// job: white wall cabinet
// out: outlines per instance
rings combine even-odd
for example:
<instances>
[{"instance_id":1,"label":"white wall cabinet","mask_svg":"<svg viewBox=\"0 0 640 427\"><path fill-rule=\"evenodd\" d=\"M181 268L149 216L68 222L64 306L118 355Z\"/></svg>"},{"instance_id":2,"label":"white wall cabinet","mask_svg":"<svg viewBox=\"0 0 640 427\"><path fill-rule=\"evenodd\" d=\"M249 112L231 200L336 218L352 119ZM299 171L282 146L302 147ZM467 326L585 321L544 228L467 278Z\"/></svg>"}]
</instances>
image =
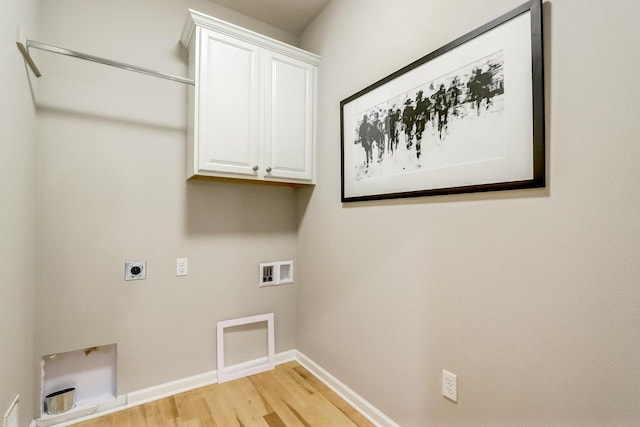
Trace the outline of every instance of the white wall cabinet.
<instances>
[{"instance_id":1,"label":"white wall cabinet","mask_svg":"<svg viewBox=\"0 0 640 427\"><path fill-rule=\"evenodd\" d=\"M189 117L187 165L187 178L209 177L214 178L230 178L298 184L313 184L315 177L315 105L318 56L190 9L181 40L189 51L189 76L195 80L195 86L189 89Z\"/></svg>"}]
</instances>

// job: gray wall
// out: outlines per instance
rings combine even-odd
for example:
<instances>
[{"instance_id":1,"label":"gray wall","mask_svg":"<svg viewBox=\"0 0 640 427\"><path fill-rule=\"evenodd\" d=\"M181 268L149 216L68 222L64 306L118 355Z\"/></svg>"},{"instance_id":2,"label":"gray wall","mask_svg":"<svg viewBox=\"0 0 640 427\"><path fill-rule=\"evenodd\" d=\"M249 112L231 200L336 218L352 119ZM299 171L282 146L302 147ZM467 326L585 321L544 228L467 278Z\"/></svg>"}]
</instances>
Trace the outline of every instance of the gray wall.
<instances>
[{"instance_id":1,"label":"gray wall","mask_svg":"<svg viewBox=\"0 0 640 427\"><path fill-rule=\"evenodd\" d=\"M296 285L258 289L259 262L296 259L296 193L290 188L208 182L185 182L186 122L186 85L43 52L38 56L44 73L37 95L39 140L36 160L39 208L38 215L36 357L114 342L118 344L118 393L124 393L216 369L215 333L216 321L274 311L276 320L276 352L295 348ZM186 77L186 52L178 42L189 7L290 42L296 37L206 1L136 0L132 1L63 0L41 2L41 41ZM267 354L262 339L257 345L247 336L245 345L234 345L224 361L236 363ZM124 282L124 260L147 260L147 280ZM189 257L189 277L174 276L177 257Z\"/></svg>"},{"instance_id":2,"label":"gray wall","mask_svg":"<svg viewBox=\"0 0 640 427\"><path fill-rule=\"evenodd\" d=\"M186 140L186 89L176 84L45 53L37 55L45 76L31 94L27 74L15 48L15 26L22 22L36 39L181 75L186 74L185 57L177 43L188 6L295 44L295 37L205 1L3 1L0 27L2 48L0 178L1 196L0 251L0 413L20 392L25 426L34 411L36 361L41 355L114 342L119 343L119 392L126 392L215 369L215 321L275 310L277 351L299 348L402 425L636 425L640 419L639 312L638 263L633 259L640 246L640 229L638 87L631 83L640 69L636 23L640 15L638 2L619 0L611 5L562 0L545 4L548 168L547 189L342 205L339 201L339 101L417 58L521 3L515 0L441 2L420 0L395 2L355 0L333 2L301 37L302 46L322 56L318 125L318 186L307 190L183 181ZM296 285L260 290L255 285L258 261L296 258ZM147 259L150 277L145 281L127 284L122 281L124 259ZM453 404L440 396L440 371L444 368L459 374L459 404ZM175 278L175 257L190 257L190 276ZM255 354L251 346L233 346L236 361ZM33 283L37 282L35 325Z\"/></svg>"},{"instance_id":3,"label":"gray wall","mask_svg":"<svg viewBox=\"0 0 640 427\"><path fill-rule=\"evenodd\" d=\"M636 260L640 247L640 140L639 113L640 89L636 82L640 71L638 22L640 5L636 0L618 0L610 3L557 0L544 5L548 182L546 189L340 205L339 102L377 80L520 4L522 0L398 1L349 0L332 2L301 36L301 46L321 55L318 137L318 186L299 194L300 218L299 238L298 348L403 426L561 426L628 426L640 424L640 263ZM449 370L459 375L459 404L454 404L440 396L441 369Z\"/></svg>"},{"instance_id":4,"label":"gray wall","mask_svg":"<svg viewBox=\"0 0 640 427\"><path fill-rule=\"evenodd\" d=\"M22 58L16 48L16 28L19 24L32 29L36 28L37 12L34 1L3 0L0 4L0 79L0 246L0 417L4 414L16 395L20 395L21 426L28 426L33 408L34 379L36 368L33 357L34 300L35 210L34 158L36 146L35 107Z\"/></svg>"}]
</instances>

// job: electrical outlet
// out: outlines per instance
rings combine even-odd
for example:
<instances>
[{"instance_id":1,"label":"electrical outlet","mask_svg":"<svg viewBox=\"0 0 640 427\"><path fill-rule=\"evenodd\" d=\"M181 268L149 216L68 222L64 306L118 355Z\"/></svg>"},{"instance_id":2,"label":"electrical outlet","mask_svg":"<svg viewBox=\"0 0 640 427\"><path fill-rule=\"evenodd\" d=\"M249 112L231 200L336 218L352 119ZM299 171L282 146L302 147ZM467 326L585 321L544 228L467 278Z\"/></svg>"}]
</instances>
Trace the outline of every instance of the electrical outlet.
<instances>
[{"instance_id":1,"label":"electrical outlet","mask_svg":"<svg viewBox=\"0 0 640 427\"><path fill-rule=\"evenodd\" d=\"M457 402L458 398L457 397L457 375L454 374L443 369L442 374L442 392L443 396L453 401L453 402Z\"/></svg>"},{"instance_id":2,"label":"electrical outlet","mask_svg":"<svg viewBox=\"0 0 640 427\"><path fill-rule=\"evenodd\" d=\"M125 261L125 281L136 280L141 280L146 279L146 261Z\"/></svg>"},{"instance_id":3,"label":"electrical outlet","mask_svg":"<svg viewBox=\"0 0 640 427\"><path fill-rule=\"evenodd\" d=\"M176 276L187 276L188 274L188 258L179 258L177 259L176 268Z\"/></svg>"}]
</instances>

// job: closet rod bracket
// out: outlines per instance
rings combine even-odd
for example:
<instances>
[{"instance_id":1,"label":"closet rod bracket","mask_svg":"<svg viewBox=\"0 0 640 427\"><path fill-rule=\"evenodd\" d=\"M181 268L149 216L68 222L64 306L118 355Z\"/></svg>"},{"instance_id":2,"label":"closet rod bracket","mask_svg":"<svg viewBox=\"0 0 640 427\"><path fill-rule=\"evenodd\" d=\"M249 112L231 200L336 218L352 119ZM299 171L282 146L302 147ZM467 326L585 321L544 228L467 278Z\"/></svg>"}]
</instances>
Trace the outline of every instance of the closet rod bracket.
<instances>
[{"instance_id":1,"label":"closet rod bracket","mask_svg":"<svg viewBox=\"0 0 640 427\"><path fill-rule=\"evenodd\" d=\"M28 41L24 34L24 30L22 26L18 26L17 31L17 37L16 44L19 51L22 55L25 61L36 77L40 78L42 75L32 58L29 51L28 52L27 41Z\"/></svg>"}]
</instances>

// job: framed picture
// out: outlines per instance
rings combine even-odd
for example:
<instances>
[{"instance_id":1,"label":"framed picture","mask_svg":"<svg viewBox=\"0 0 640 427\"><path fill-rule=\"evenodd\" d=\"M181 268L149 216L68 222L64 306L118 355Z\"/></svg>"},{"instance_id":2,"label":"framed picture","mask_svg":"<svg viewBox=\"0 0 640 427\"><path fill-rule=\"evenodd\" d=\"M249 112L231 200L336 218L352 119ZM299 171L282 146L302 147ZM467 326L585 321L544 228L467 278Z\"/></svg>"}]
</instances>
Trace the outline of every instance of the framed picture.
<instances>
[{"instance_id":1,"label":"framed picture","mask_svg":"<svg viewBox=\"0 0 640 427\"><path fill-rule=\"evenodd\" d=\"M438 49L351 96L341 102L341 152L342 202L540 187L545 186L543 60L541 0L533 0Z\"/></svg>"}]
</instances>

